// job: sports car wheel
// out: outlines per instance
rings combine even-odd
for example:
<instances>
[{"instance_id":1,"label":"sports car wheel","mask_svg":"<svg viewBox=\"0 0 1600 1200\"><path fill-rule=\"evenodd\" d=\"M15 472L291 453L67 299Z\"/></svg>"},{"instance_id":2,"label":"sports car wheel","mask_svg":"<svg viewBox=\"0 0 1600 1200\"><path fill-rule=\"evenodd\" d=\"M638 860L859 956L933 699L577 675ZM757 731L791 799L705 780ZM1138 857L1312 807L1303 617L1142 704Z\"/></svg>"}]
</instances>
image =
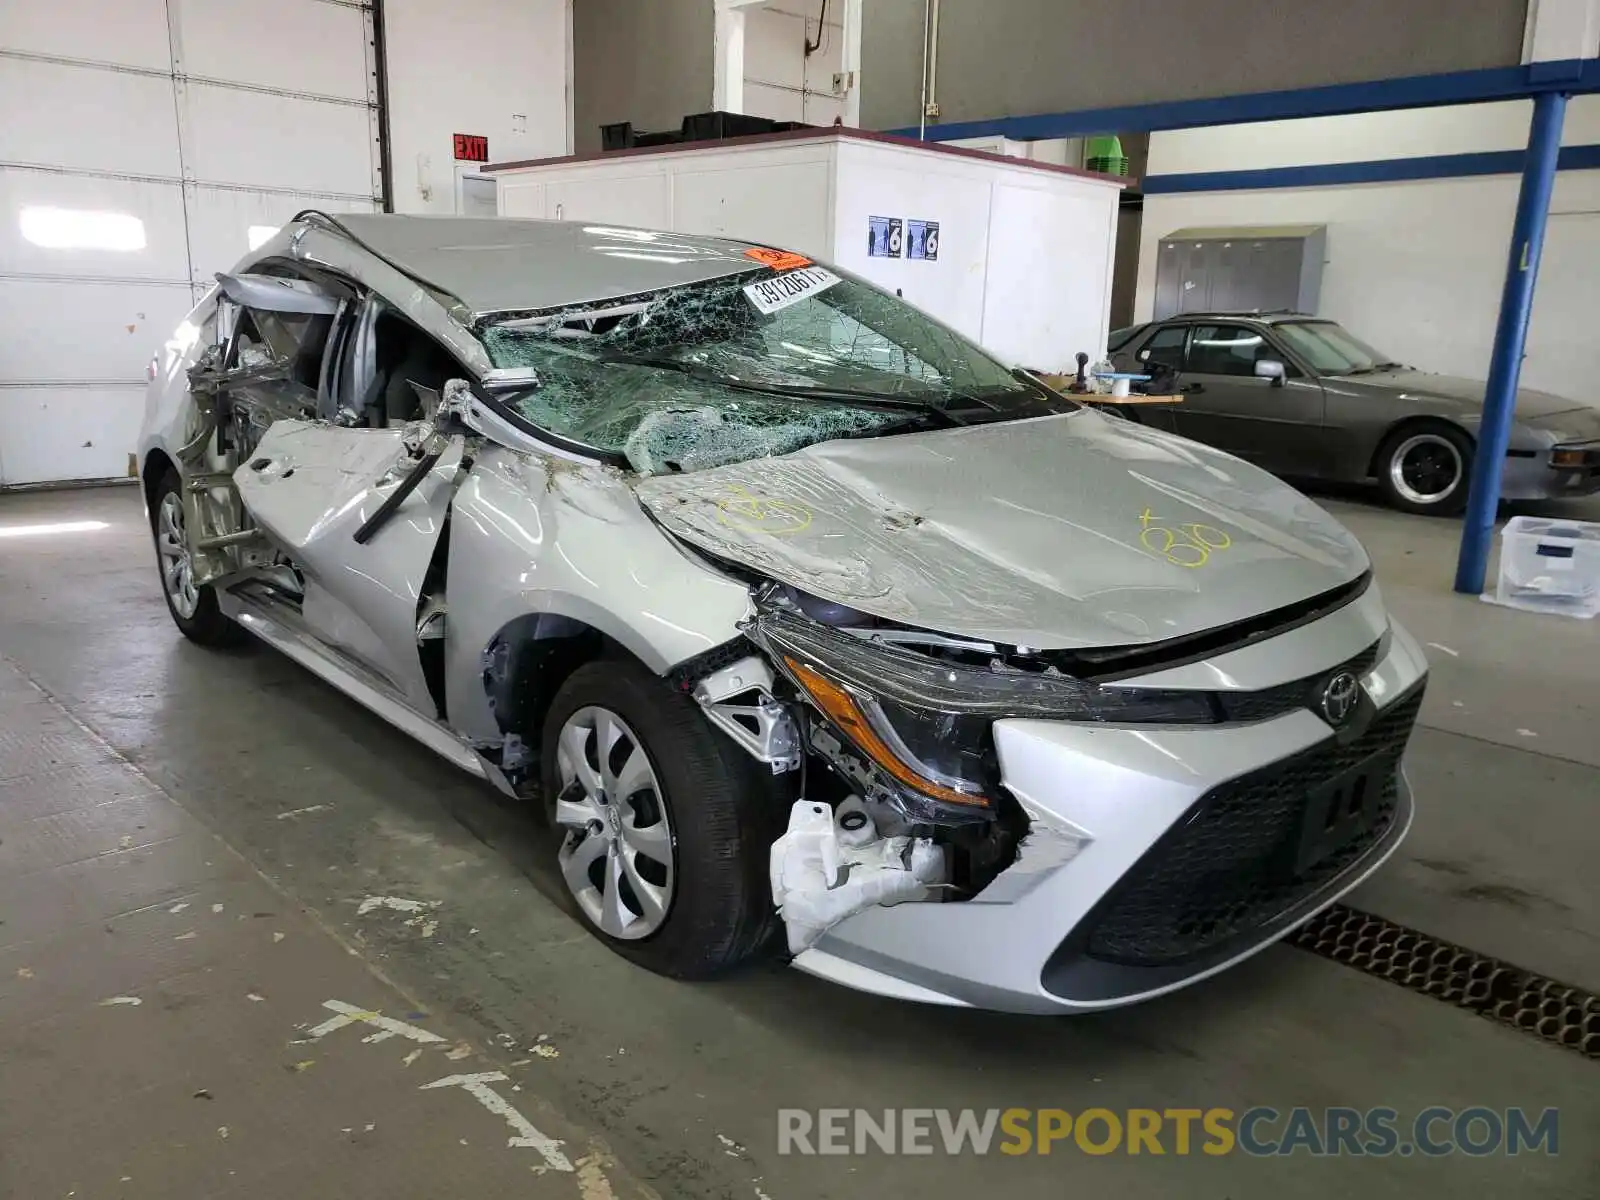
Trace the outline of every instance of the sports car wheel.
<instances>
[{"instance_id":1,"label":"sports car wheel","mask_svg":"<svg viewBox=\"0 0 1600 1200\"><path fill-rule=\"evenodd\" d=\"M1410 427L1398 431L1386 441L1378 456L1378 476L1381 489L1392 506L1408 512L1432 515L1456 515L1465 508L1474 446L1466 434L1456 428L1442 424Z\"/></svg>"},{"instance_id":2,"label":"sports car wheel","mask_svg":"<svg viewBox=\"0 0 1600 1200\"><path fill-rule=\"evenodd\" d=\"M561 687L546 718L542 739L543 786L548 815L559 837L557 862L565 887L583 920L613 949L657 973L684 978L707 977L743 961L768 945L777 928L768 882L768 853L787 815L787 787L709 725L692 700L631 662L611 659L582 665Z\"/></svg>"},{"instance_id":3,"label":"sports car wheel","mask_svg":"<svg viewBox=\"0 0 1600 1200\"><path fill-rule=\"evenodd\" d=\"M199 644L213 646L235 644L242 638L242 630L220 612L214 590L210 585L195 585L192 556L187 541L181 481L175 471L168 470L159 483L151 510L151 520L163 593L173 621L186 637Z\"/></svg>"}]
</instances>

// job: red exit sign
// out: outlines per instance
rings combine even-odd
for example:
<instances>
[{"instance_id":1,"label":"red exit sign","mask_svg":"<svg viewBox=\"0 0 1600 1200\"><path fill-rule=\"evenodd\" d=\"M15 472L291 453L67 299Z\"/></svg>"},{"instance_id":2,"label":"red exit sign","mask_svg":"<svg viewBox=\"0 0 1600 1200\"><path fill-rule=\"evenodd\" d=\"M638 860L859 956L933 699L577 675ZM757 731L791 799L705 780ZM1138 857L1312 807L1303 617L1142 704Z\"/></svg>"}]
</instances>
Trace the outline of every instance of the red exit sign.
<instances>
[{"instance_id":1,"label":"red exit sign","mask_svg":"<svg viewBox=\"0 0 1600 1200\"><path fill-rule=\"evenodd\" d=\"M489 160L487 137L482 136L457 133L453 135L454 160L485 163Z\"/></svg>"}]
</instances>

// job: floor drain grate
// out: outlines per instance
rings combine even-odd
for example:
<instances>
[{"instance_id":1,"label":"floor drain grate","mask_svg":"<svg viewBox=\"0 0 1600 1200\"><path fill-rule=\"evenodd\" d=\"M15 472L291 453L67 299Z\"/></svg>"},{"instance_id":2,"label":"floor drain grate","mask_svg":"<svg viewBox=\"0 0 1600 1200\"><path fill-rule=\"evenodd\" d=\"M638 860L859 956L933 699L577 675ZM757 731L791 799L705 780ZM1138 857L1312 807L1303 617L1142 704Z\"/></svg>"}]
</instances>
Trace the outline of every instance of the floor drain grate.
<instances>
[{"instance_id":1,"label":"floor drain grate","mask_svg":"<svg viewBox=\"0 0 1600 1200\"><path fill-rule=\"evenodd\" d=\"M1600 997L1358 910L1335 904L1296 932L1290 940L1293 945L1468 1010L1592 1058L1600 1058Z\"/></svg>"}]
</instances>

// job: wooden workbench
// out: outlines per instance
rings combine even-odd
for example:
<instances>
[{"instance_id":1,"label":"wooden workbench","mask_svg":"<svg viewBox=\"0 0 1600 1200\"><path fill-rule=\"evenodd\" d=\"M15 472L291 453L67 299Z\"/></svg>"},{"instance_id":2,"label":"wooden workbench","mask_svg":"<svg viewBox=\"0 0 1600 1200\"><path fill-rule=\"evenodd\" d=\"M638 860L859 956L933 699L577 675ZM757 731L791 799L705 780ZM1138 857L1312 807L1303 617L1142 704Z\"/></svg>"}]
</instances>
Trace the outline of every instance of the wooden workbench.
<instances>
[{"instance_id":1,"label":"wooden workbench","mask_svg":"<svg viewBox=\"0 0 1600 1200\"><path fill-rule=\"evenodd\" d=\"M1039 374L1037 378L1051 388L1068 396L1072 399L1090 405L1111 406L1166 405L1183 403L1182 395L1158 395L1132 394L1120 397L1102 393L1083 393L1070 391L1075 379L1070 375L1051 375Z\"/></svg>"}]
</instances>

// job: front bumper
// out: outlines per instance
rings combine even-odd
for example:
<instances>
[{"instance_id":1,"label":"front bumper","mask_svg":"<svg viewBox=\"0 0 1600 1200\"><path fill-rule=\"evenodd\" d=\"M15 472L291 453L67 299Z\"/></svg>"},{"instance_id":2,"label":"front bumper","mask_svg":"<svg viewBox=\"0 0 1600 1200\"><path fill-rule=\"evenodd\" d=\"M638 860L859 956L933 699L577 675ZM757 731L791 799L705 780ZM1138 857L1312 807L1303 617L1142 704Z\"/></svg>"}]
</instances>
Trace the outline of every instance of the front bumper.
<instances>
[{"instance_id":1,"label":"front bumper","mask_svg":"<svg viewBox=\"0 0 1600 1200\"><path fill-rule=\"evenodd\" d=\"M1508 500L1524 500L1574 498L1600 493L1600 443L1567 443L1535 451L1510 452L1502 476L1501 498ZM1559 464L1554 459L1559 451L1562 456Z\"/></svg>"},{"instance_id":2,"label":"front bumper","mask_svg":"<svg viewBox=\"0 0 1600 1200\"><path fill-rule=\"evenodd\" d=\"M1029 720L998 721L994 730L1004 782L1032 822L1014 863L979 894L963 902L927 902L872 908L845 919L794 960L799 968L859 989L907 999L1018 1012L1070 1012L1115 1007L1162 994L1216 973L1269 945L1356 886L1391 854L1409 828L1413 800L1398 763L1420 702L1427 665L1414 639L1393 625L1384 654L1361 678L1369 716L1354 736L1338 735L1307 708L1247 725L1154 729ZM1360 599L1317 622L1214 659L1126 681L1130 685L1256 691L1356 660L1382 636L1387 621L1375 587ZM1300 835L1308 794L1358 760L1390 766L1369 828L1311 866L1284 868L1281 853Z\"/></svg>"}]
</instances>

